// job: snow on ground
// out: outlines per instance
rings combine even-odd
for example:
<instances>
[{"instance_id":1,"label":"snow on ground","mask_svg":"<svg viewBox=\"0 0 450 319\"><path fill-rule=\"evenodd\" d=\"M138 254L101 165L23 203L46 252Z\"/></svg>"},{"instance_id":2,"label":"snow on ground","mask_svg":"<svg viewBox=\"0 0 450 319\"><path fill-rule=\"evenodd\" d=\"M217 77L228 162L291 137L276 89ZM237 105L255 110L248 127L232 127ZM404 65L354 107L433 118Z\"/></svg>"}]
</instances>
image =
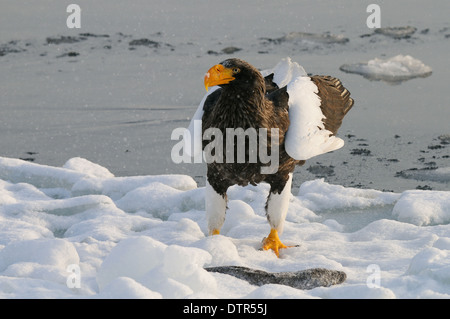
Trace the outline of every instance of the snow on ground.
<instances>
[{"instance_id":1,"label":"snow on ground","mask_svg":"<svg viewBox=\"0 0 450 319\"><path fill-rule=\"evenodd\" d=\"M265 199L269 190L268 185L233 187L229 190L229 208L221 236L207 236L204 208L204 187L198 187L190 176L177 175L115 177L105 168L82 158L72 158L62 167L52 167L9 158L0 158L0 298L390 298L450 298L450 192L416 190L397 193L351 188L330 184L321 179L305 182L291 199L286 226L282 238L288 244L299 244L299 247L282 251L280 260L271 251L259 251L261 239L269 230L264 213ZM341 285L304 291L281 285L253 286L242 280L226 275L207 272L203 267L224 265L246 266L271 272L301 270L318 266L347 272L347 281Z\"/></svg>"}]
</instances>

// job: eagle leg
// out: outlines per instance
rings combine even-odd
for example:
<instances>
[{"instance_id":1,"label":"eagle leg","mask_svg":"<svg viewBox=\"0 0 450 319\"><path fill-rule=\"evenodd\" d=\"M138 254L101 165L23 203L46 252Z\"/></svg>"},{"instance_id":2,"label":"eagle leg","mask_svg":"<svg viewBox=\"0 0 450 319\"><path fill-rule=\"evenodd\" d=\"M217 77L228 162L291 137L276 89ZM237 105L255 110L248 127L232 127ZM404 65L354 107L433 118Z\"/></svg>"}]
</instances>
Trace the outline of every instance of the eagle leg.
<instances>
[{"instance_id":1,"label":"eagle leg","mask_svg":"<svg viewBox=\"0 0 450 319\"><path fill-rule=\"evenodd\" d=\"M219 188L211 185L207 179L205 190L205 206L208 228L209 235L216 235L220 234L220 230L225 220L227 201L226 191L224 192L219 190L217 191L215 190Z\"/></svg>"},{"instance_id":2,"label":"eagle leg","mask_svg":"<svg viewBox=\"0 0 450 319\"><path fill-rule=\"evenodd\" d=\"M263 239L262 248L264 250L272 249L279 258L279 249L291 247L294 246L286 246L280 241L279 236L282 232L289 205L291 195L292 173L290 173L286 178L275 177L269 181L271 188L267 201L266 208L266 215L271 228L270 234L265 238Z\"/></svg>"}]
</instances>

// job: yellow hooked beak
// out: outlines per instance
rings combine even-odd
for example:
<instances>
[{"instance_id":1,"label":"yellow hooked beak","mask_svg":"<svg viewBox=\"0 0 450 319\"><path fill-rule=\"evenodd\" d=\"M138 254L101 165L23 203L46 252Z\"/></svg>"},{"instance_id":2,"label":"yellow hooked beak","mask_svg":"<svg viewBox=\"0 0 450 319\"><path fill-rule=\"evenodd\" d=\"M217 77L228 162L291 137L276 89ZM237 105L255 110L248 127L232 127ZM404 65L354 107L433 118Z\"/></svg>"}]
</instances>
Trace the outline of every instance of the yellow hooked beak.
<instances>
[{"instance_id":1,"label":"yellow hooked beak","mask_svg":"<svg viewBox=\"0 0 450 319\"><path fill-rule=\"evenodd\" d=\"M223 65L219 64L217 64L208 70L208 71L205 75L204 79L204 83L206 91L208 91L209 87L215 86L217 85L226 84L234 80L233 73L232 69L224 67Z\"/></svg>"}]
</instances>

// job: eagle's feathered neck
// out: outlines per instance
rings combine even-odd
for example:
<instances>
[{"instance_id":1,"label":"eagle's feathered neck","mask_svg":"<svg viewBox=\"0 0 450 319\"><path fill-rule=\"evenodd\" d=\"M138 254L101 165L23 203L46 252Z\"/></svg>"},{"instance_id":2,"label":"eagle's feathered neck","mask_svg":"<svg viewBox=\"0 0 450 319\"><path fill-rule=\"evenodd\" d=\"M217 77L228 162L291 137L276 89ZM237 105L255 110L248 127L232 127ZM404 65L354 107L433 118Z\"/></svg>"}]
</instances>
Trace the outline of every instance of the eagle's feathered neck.
<instances>
[{"instance_id":1,"label":"eagle's feathered neck","mask_svg":"<svg viewBox=\"0 0 450 319\"><path fill-rule=\"evenodd\" d=\"M249 127L260 126L261 119L261 115L269 112L267 103L265 103L265 87L264 78L261 76L256 76L243 85L229 85L223 86L222 92L215 109L220 114L217 114L228 127L240 127L244 128Z\"/></svg>"}]
</instances>

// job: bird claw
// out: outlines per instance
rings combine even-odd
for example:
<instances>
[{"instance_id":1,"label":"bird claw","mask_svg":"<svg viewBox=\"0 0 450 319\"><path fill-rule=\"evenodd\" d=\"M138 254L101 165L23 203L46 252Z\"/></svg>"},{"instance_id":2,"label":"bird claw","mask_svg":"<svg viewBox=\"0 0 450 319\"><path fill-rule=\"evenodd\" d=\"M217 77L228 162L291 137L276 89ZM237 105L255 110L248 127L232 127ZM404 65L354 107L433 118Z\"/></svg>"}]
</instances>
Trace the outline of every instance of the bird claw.
<instances>
[{"instance_id":1,"label":"bird claw","mask_svg":"<svg viewBox=\"0 0 450 319\"><path fill-rule=\"evenodd\" d=\"M279 238L277 230L273 229L271 229L271 231L269 235L262 240L262 245L261 249L263 250L267 250L269 249L273 250L277 257L279 257L279 249L298 247L299 245L292 246L288 246L282 243Z\"/></svg>"}]
</instances>

